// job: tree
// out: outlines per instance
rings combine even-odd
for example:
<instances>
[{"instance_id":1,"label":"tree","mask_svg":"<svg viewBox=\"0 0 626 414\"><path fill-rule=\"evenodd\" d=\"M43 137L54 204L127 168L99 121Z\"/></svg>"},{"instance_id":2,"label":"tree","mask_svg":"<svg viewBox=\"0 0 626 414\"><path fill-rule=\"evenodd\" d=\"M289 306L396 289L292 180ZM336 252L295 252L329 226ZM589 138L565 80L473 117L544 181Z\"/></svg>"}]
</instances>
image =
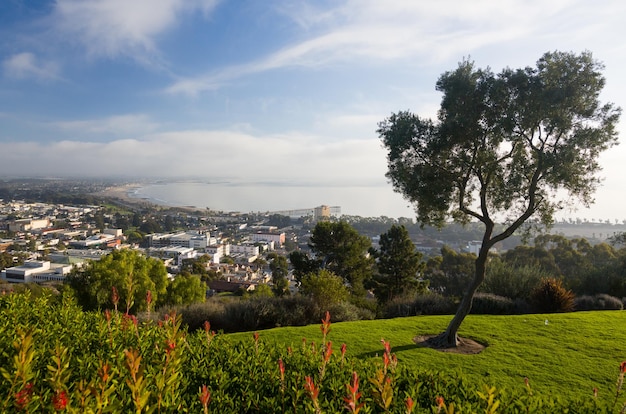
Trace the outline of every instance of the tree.
<instances>
[{"instance_id":1,"label":"tree","mask_svg":"<svg viewBox=\"0 0 626 414\"><path fill-rule=\"evenodd\" d=\"M117 250L99 260L90 262L82 269L68 277L68 282L73 289L80 304L86 309L113 308L112 295L113 286L117 290L121 309L129 311L138 311L147 309L146 297L147 291L150 290L153 302L162 301L167 289L167 272L165 266L160 260L146 257L135 250Z\"/></svg>"},{"instance_id":2,"label":"tree","mask_svg":"<svg viewBox=\"0 0 626 414\"><path fill-rule=\"evenodd\" d=\"M310 239L309 246L315 255L316 259L310 259L291 254L289 258L304 259L299 262L291 261L298 275L304 272L298 266L308 269L326 269L343 279L345 283L349 284L351 293L355 296L365 296L364 282L371 279L373 268L373 261L368 252L371 247L371 243L368 237L361 235L349 224L343 221L339 222L322 221L316 224Z\"/></svg>"},{"instance_id":3,"label":"tree","mask_svg":"<svg viewBox=\"0 0 626 414\"><path fill-rule=\"evenodd\" d=\"M310 273L314 272L320 268L321 263L313 259L309 258L307 254L303 252L297 250L290 253L288 257L290 262L293 267L293 274L296 281L300 284L305 276Z\"/></svg>"},{"instance_id":4,"label":"tree","mask_svg":"<svg viewBox=\"0 0 626 414\"><path fill-rule=\"evenodd\" d=\"M139 230L146 234L161 233L162 229L159 223L154 219L150 217L151 218L147 218L139 227Z\"/></svg>"},{"instance_id":5,"label":"tree","mask_svg":"<svg viewBox=\"0 0 626 414\"><path fill-rule=\"evenodd\" d=\"M170 232L174 230L174 221L171 215L166 215L164 219L164 228L166 232Z\"/></svg>"},{"instance_id":6,"label":"tree","mask_svg":"<svg viewBox=\"0 0 626 414\"><path fill-rule=\"evenodd\" d=\"M181 272L187 272L194 275L197 275L204 279L208 277L208 265L211 261L211 256L207 254L203 254L195 258L183 259L181 267Z\"/></svg>"},{"instance_id":7,"label":"tree","mask_svg":"<svg viewBox=\"0 0 626 414\"><path fill-rule=\"evenodd\" d=\"M275 226L279 228L282 228L287 227L291 225L291 218L288 216L277 214L271 214L268 218L267 225L271 226Z\"/></svg>"},{"instance_id":8,"label":"tree","mask_svg":"<svg viewBox=\"0 0 626 414\"><path fill-rule=\"evenodd\" d=\"M425 289L424 283L420 281L419 277L424 265L422 261L422 254L416 250L415 246L409 237L408 230L403 226L393 225L388 231L380 235L380 250L374 250L373 255L376 260L378 273L373 276L374 293L380 303L386 303L398 295L419 290L420 286Z\"/></svg>"},{"instance_id":9,"label":"tree","mask_svg":"<svg viewBox=\"0 0 626 414\"><path fill-rule=\"evenodd\" d=\"M288 274L288 263L286 257L279 255L275 253L271 253L267 258L271 259L269 266L272 274L272 279L273 291L276 296L282 296L289 292L289 282L287 278Z\"/></svg>"},{"instance_id":10,"label":"tree","mask_svg":"<svg viewBox=\"0 0 626 414\"><path fill-rule=\"evenodd\" d=\"M388 152L388 176L394 188L415 205L417 218L420 223L443 226L450 218L464 223L475 219L484 225L481 249L475 262L475 272L455 315L446 330L435 342L442 346L454 347L458 344L457 331L471 308L473 296L484 279L489 250L497 243L509 237L532 217L542 224L551 224L554 213L570 202L578 201L587 206L593 201L592 195L598 184L599 154L617 142L616 126L621 110L610 103L601 104L598 97L606 82L600 72L604 68L587 51L581 54L553 52L542 55L535 67L514 70L508 68L496 75L488 69L476 69L471 61L461 61L457 69L441 75L435 87L443 96L437 120L424 119L407 111L394 114L379 124L378 132ZM502 231L494 231L496 220L506 223Z\"/></svg>"},{"instance_id":11,"label":"tree","mask_svg":"<svg viewBox=\"0 0 626 414\"><path fill-rule=\"evenodd\" d=\"M349 293L342 278L326 269L322 269L315 272L307 274L302 280L300 291L301 294L311 297L318 306L321 311L328 311L331 306L342 302L348 299Z\"/></svg>"},{"instance_id":12,"label":"tree","mask_svg":"<svg viewBox=\"0 0 626 414\"><path fill-rule=\"evenodd\" d=\"M205 283L201 281L200 277L189 274L180 274L171 281L167 287L166 297L164 303L171 305L185 305L204 302L206 297L206 292L207 288Z\"/></svg>"},{"instance_id":13,"label":"tree","mask_svg":"<svg viewBox=\"0 0 626 414\"><path fill-rule=\"evenodd\" d=\"M472 253L458 253L448 246L441 247L441 256L429 259L424 273L426 278L430 281L429 286L434 290L447 296L462 296L468 283L472 278L476 256Z\"/></svg>"}]
</instances>

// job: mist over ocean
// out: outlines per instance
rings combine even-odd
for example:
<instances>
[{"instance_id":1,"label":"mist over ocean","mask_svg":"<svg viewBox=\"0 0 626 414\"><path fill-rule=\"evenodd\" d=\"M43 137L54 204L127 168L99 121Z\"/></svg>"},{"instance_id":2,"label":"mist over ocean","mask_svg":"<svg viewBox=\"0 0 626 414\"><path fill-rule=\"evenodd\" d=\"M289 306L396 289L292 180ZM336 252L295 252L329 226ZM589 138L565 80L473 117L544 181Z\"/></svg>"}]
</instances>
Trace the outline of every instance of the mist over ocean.
<instances>
[{"instance_id":1,"label":"mist over ocean","mask_svg":"<svg viewBox=\"0 0 626 414\"><path fill-rule=\"evenodd\" d=\"M248 183L225 182L221 183L186 182L173 182L144 185L128 195L137 198L143 198L158 204L173 206L192 206L202 209L207 208L218 211L269 212L317 207L321 205L340 206L342 214L366 217L377 217L382 216L415 218L415 214L406 201L398 194L393 192L391 184L366 186L302 184Z\"/></svg>"}]
</instances>

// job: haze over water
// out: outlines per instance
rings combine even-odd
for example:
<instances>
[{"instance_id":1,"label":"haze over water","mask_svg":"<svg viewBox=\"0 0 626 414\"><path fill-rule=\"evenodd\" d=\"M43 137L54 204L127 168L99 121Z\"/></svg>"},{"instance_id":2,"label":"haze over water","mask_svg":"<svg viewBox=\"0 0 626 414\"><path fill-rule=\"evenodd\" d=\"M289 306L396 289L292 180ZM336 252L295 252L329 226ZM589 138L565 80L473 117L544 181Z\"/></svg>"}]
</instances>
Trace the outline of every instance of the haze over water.
<instances>
[{"instance_id":1,"label":"haze over water","mask_svg":"<svg viewBox=\"0 0 626 414\"><path fill-rule=\"evenodd\" d=\"M313 208L321 205L340 206L342 214L369 217L377 217L381 216L414 218L415 214L399 194L393 192L391 185L369 186L335 186L312 184L279 184L243 182L239 183L219 183L175 182L148 185L137 189L135 193L129 194L133 197L148 199L153 202L172 206L192 206L220 211L261 212Z\"/></svg>"},{"instance_id":2,"label":"haze over water","mask_svg":"<svg viewBox=\"0 0 626 414\"><path fill-rule=\"evenodd\" d=\"M340 206L342 214L366 217L376 217L385 216L394 218L405 217L415 220L414 210L401 195L393 191L391 184L356 185L319 183L279 183L236 181L206 182L190 181L176 181L142 185L129 194L131 197L146 199L157 204L172 206L192 206L202 209L208 208L215 211L264 212L275 212L287 210L314 208L321 205ZM604 203L595 203L591 208L574 211L565 210L557 214L557 219L582 218L594 222L603 222L608 219L613 224L617 219L621 224L626 215L615 215L611 205Z\"/></svg>"}]
</instances>

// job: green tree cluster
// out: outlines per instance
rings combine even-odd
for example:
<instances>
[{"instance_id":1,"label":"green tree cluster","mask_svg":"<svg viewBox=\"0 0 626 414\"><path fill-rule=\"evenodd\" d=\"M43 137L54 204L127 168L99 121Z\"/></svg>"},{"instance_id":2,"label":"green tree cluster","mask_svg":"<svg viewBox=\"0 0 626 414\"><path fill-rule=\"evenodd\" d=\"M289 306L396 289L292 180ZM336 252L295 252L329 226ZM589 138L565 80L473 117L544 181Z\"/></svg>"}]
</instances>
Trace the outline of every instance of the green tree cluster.
<instances>
[{"instance_id":1,"label":"green tree cluster","mask_svg":"<svg viewBox=\"0 0 626 414\"><path fill-rule=\"evenodd\" d=\"M352 295L359 297L366 296L365 283L369 282L372 276L374 260L369 253L371 242L369 238L360 234L351 226L347 223L342 221L336 222L324 221L316 224L312 232L309 245L313 254L313 259L300 252L292 252L289 257L294 270L294 275L301 280L303 276L309 273L324 269L329 271L342 278L349 288Z\"/></svg>"}]
</instances>

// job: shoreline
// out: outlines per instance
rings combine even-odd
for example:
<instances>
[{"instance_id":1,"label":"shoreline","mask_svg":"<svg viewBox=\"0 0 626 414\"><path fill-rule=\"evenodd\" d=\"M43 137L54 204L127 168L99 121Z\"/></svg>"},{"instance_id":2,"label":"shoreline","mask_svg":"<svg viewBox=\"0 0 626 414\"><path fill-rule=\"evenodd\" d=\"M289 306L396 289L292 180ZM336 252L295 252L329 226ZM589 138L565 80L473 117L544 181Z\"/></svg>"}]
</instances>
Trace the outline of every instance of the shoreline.
<instances>
[{"instance_id":1,"label":"shoreline","mask_svg":"<svg viewBox=\"0 0 626 414\"><path fill-rule=\"evenodd\" d=\"M187 212L202 212L203 210L194 206L174 206L160 203L156 200L150 198L132 197L130 193L143 187L143 185L135 183L131 183L112 187L111 187L93 194L95 195L117 201L121 204L130 208L143 207L147 207L149 206L161 209L181 210Z\"/></svg>"}]
</instances>

